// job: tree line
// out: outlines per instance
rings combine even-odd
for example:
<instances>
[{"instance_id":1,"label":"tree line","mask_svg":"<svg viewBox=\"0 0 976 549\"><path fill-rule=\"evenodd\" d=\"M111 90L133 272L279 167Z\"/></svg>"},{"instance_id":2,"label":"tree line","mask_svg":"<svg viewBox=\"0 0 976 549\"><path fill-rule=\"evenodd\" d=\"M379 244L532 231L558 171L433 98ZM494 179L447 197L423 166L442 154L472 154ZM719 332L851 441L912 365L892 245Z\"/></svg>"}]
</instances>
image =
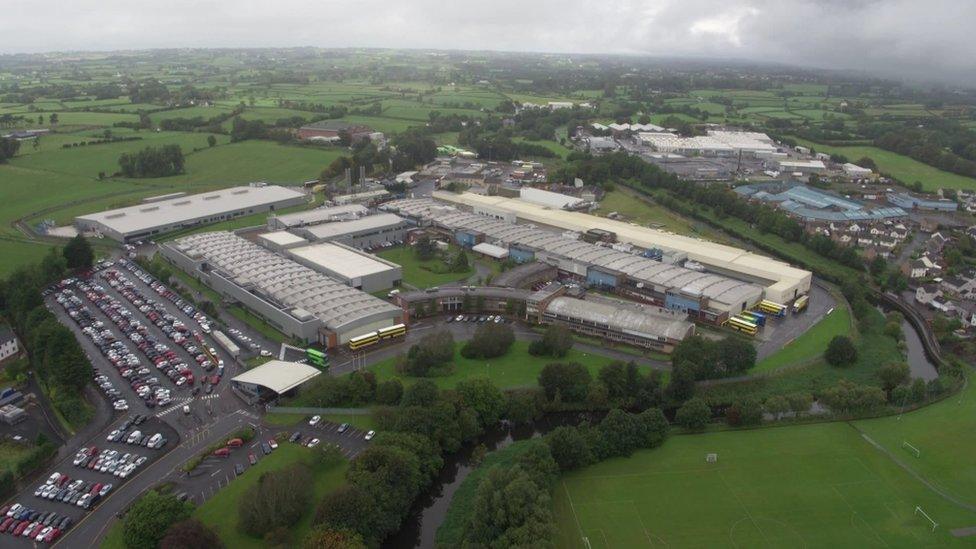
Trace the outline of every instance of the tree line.
<instances>
[{"instance_id":1,"label":"tree line","mask_svg":"<svg viewBox=\"0 0 976 549\"><path fill-rule=\"evenodd\" d=\"M91 410L82 397L82 390L90 381L92 374L91 364L71 330L62 324L46 307L41 293L46 286L67 276L70 270L80 271L91 268L94 255L88 242L80 235L69 242L62 251L54 247L39 263L19 268L0 283L3 316L8 319L26 350L31 368L46 392L52 404L71 426L84 425L90 418Z\"/></svg>"},{"instance_id":2,"label":"tree line","mask_svg":"<svg viewBox=\"0 0 976 549\"><path fill-rule=\"evenodd\" d=\"M180 145L172 144L159 147L149 146L142 150L134 153L123 153L118 160L121 174L126 177L135 178L147 178L164 177L181 174L184 170L184 158Z\"/></svg>"}]
</instances>

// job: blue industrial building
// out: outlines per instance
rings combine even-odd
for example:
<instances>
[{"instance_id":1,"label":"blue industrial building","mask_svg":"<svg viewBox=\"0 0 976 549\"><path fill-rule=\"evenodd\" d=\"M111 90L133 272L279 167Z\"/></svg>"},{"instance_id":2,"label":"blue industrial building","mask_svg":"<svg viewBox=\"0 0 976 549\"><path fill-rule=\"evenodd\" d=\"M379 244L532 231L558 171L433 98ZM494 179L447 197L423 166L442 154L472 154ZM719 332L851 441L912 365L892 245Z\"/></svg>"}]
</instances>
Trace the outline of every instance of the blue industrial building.
<instances>
[{"instance_id":1,"label":"blue industrial building","mask_svg":"<svg viewBox=\"0 0 976 549\"><path fill-rule=\"evenodd\" d=\"M947 199L937 200L926 199L912 196L907 193L889 193L887 196L887 201L907 210L927 210L936 211L953 212L958 210L958 203Z\"/></svg>"},{"instance_id":2,"label":"blue industrial building","mask_svg":"<svg viewBox=\"0 0 976 549\"><path fill-rule=\"evenodd\" d=\"M900 207L887 207L869 208L866 204L802 184L778 182L739 186L735 190L739 195L749 199L761 200L799 217L814 221L843 222L868 221L879 221L907 216L907 212Z\"/></svg>"}]
</instances>

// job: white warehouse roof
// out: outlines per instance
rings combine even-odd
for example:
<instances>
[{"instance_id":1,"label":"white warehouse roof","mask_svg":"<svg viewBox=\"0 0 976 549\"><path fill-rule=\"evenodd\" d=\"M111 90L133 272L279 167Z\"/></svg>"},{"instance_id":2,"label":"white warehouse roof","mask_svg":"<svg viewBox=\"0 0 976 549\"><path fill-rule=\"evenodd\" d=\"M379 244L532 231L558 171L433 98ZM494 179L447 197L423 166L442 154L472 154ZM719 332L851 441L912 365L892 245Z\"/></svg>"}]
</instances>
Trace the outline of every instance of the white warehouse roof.
<instances>
[{"instance_id":1,"label":"white warehouse roof","mask_svg":"<svg viewBox=\"0 0 976 549\"><path fill-rule=\"evenodd\" d=\"M392 265L367 254L359 252L348 247L327 242L290 249L287 253L293 256L305 260L306 264L320 265L325 269L347 279L353 279L396 269L396 266Z\"/></svg>"},{"instance_id":2,"label":"white warehouse roof","mask_svg":"<svg viewBox=\"0 0 976 549\"><path fill-rule=\"evenodd\" d=\"M236 284L257 289L264 295L287 307L306 311L318 318L332 331L338 332L353 328L366 319L395 318L401 312L399 308L369 294L353 288L229 232L210 232L186 236L169 244L185 255L194 259L205 258L211 267L227 274Z\"/></svg>"},{"instance_id":3,"label":"white warehouse roof","mask_svg":"<svg viewBox=\"0 0 976 549\"><path fill-rule=\"evenodd\" d=\"M646 248L656 248L686 252L689 258L722 272L735 273L746 279L759 279L767 281L766 298L778 302L786 302L793 299L794 293L803 294L809 292L812 276L811 272L794 267L784 262L738 248L686 236L635 225L625 222L602 218L583 213L544 208L518 199L482 196L471 193L457 194L435 190L433 197L439 200L474 207L489 207L502 211L512 212L521 220L560 228L582 233L595 227L615 232L618 240Z\"/></svg>"},{"instance_id":4,"label":"white warehouse roof","mask_svg":"<svg viewBox=\"0 0 976 549\"><path fill-rule=\"evenodd\" d=\"M273 219L277 226L282 227L290 227L316 224L331 221L351 219L357 217L363 216L368 213L368 209L360 204L347 204L343 205L319 208L295 213L277 216Z\"/></svg>"},{"instance_id":5,"label":"white warehouse roof","mask_svg":"<svg viewBox=\"0 0 976 549\"><path fill-rule=\"evenodd\" d=\"M714 273L697 271L587 242L524 224L517 224L455 209L451 210L438 206L431 199L407 199L391 203L391 207L398 207L403 214L430 217L439 225L455 230L460 228L480 231L492 241L532 248L539 255L563 258L572 261L619 271L638 281L651 285L672 288L707 297L711 307L721 310L738 310L743 302L756 303L761 299L763 291L760 286Z\"/></svg>"},{"instance_id":6,"label":"white warehouse roof","mask_svg":"<svg viewBox=\"0 0 976 549\"><path fill-rule=\"evenodd\" d=\"M310 227L305 230L310 236L317 240L324 240L336 238L351 234L356 234L373 229L378 229L397 225L403 222L402 218L393 214L379 214L348 221L334 222Z\"/></svg>"},{"instance_id":7,"label":"white warehouse roof","mask_svg":"<svg viewBox=\"0 0 976 549\"><path fill-rule=\"evenodd\" d=\"M234 382L258 385L280 394L295 388L323 373L316 368L305 364L278 360L272 360L232 378Z\"/></svg>"},{"instance_id":8,"label":"white warehouse roof","mask_svg":"<svg viewBox=\"0 0 976 549\"><path fill-rule=\"evenodd\" d=\"M210 192L141 204L133 206L79 216L77 220L90 223L98 223L121 234L126 234L206 218L253 207L265 206L283 201L305 198L303 193L276 185L264 186L241 186Z\"/></svg>"},{"instance_id":9,"label":"white warehouse roof","mask_svg":"<svg viewBox=\"0 0 976 549\"><path fill-rule=\"evenodd\" d=\"M509 256L509 252L507 248L488 243L482 242L472 247L473 251L498 259L504 259Z\"/></svg>"},{"instance_id":10,"label":"white warehouse roof","mask_svg":"<svg viewBox=\"0 0 976 549\"><path fill-rule=\"evenodd\" d=\"M303 244L308 244L307 240L299 236L284 230L267 233L259 234L258 239L279 247L284 248L292 247Z\"/></svg>"},{"instance_id":11,"label":"white warehouse roof","mask_svg":"<svg viewBox=\"0 0 976 549\"><path fill-rule=\"evenodd\" d=\"M520 190L520 199L536 204L549 207L562 209L578 205L585 201L576 197L531 187L522 187Z\"/></svg>"}]
</instances>

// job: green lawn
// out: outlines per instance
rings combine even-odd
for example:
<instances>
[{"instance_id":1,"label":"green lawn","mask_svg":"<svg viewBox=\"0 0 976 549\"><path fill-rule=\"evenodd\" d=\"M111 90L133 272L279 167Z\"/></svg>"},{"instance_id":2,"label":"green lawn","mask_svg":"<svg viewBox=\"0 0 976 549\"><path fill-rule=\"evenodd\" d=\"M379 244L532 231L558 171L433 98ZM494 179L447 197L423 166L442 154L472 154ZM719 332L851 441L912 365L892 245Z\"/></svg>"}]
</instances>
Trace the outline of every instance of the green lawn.
<instances>
[{"instance_id":1,"label":"green lawn","mask_svg":"<svg viewBox=\"0 0 976 549\"><path fill-rule=\"evenodd\" d=\"M647 226L651 226L679 234L692 236L707 237L711 240L722 242L724 238L716 231L709 230L703 223L696 223L673 212L655 203L649 202L636 192L625 187L622 187L606 193L595 213L603 217L614 211L623 216L625 220Z\"/></svg>"},{"instance_id":2,"label":"green lawn","mask_svg":"<svg viewBox=\"0 0 976 549\"><path fill-rule=\"evenodd\" d=\"M873 447L846 423L821 424L671 437L660 449L639 451L629 458L617 458L565 475L555 489L554 504L557 520L557 547L589 549L652 546L685 547L900 547L971 546L972 540L951 537L949 529L976 525L976 513L956 507L934 494ZM927 520L912 513L917 504L940 524L934 534ZM706 464L707 453L718 453L718 463Z\"/></svg>"},{"instance_id":3,"label":"green lawn","mask_svg":"<svg viewBox=\"0 0 976 549\"><path fill-rule=\"evenodd\" d=\"M871 438L901 458L930 482L946 492L972 505L976 505L976 469L973 465L976 450L976 396L976 388L971 378L965 388L959 393L919 410L899 416L859 421L854 424L866 432ZM919 457L907 451L902 445L906 441L920 450ZM976 516L971 523L976 525Z\"/></svg>"},{"instance_id":4,"label":"green lawn","mask_svg":"<svg viewBox=\"0 0 976 549\"><path fill-rule=\"evenodd\" d=\"M460 355L460 343L455 354L454 369L449 375L428 378L442 388L452 387L463 380L487 377L498 388L529 387L537 385L539 374L545 365L552 362L578 362L587 368L595 378L599 370L613 360L607 357L574 349L564 358L540 357L528 355L528 341L516 341L506 355L493 359L467 359ZM376 374L379 380L398 378L405 384L409 385L421 379L396 373L394 357L377 363L368 368Z\"/></svg>"},{"instance_id":5,"label":"green lawn","mask_svg":"<svg viewBox=\"0 0 976 549\"><path fill-rule=\"evenodd\" d=\"M419 260L412 247L402 246L379 251L376 255L402 266L403 280L406 284L419 288L426 288L465 279L475 272L472 267L463 272L436 272L430 269L440 269L444 264L442 260L438 258L427 260ZM469 261L474 259L469 253Z\"/></svg>"},{"instance_id":6,"label":"green lawn","mask_svg":"<svg viewBox=\"0 0 976 549\"><path fill-rule=\"evenodd\" d=\"M933 192L940 188L947 188L976 190L976 179L971 178L943 171L903 155L872 146L831 146L796 138L799 144L815 148L819 152L845 155L852 163L865 156L874 160L882 172L887 173L907 184L911 184L919 180L926 191Z\"/></svg>"},{"instance_id":7,"label":"green lawn","mask_svg":"<svg viewBox=\"0 0 976 549\"><path fill-rule=\"evenodd\" d=\"M262 548L267 546L262 540L251 537L238 529L238 501L248 489L256 483L263 472L281 469L295 463L304 461L312 468L314 475L313 502L317 502L327 494L344 484L348 462L344 461L330 464L316 464L312 458L312 452L320 452L320 449L308 449L292 443L281 443L278 449L262 459L255 466L248 468L242 476L237 478L219 492L212 498L196 509L193 516L214 529L229 548ZM289 529L292 535L293 546L297 546L310 529L315 509L312 504L298 524Z\"/></svg>"},{"instance_id":8,"label":"green lawn","mask_svg":"<svg viewBox=\"0 0 976 549\"><path fill-rule=\"evenodd\" d=\"M531 140L523 138L514 138L513 142L525 143L542 146L556 154L560 158L565 159L572 150L569 148L553 140ZM547 159L543 159L544 162Z\"/></svg>"},{"instance_id":9,"label":"green lawn","mask_svg":"<svg viewBox=\"0 0 976 549\"><path fill-rule=\"evenodd\" d=\"M842 305L837 307L829 314L801 335L778 351L758 362L751 371L755 373L774 370L784 366L804 363L821 356L827 343L836 335L845 335L851 332L851 316L847 307Z\"/></svg>"},{"instance_id":10,"label":"green lawn","mask_svg":"<svg viewBox=\"0 0 976 549\"><path fill-rule=\"evenodd\" d=\"M243 307L235 305L225 308L229 313L235 317L244 322L270 340L277 342L286 342L291 341L289 337L272 326Z\"/></svg>"}]
</instances>

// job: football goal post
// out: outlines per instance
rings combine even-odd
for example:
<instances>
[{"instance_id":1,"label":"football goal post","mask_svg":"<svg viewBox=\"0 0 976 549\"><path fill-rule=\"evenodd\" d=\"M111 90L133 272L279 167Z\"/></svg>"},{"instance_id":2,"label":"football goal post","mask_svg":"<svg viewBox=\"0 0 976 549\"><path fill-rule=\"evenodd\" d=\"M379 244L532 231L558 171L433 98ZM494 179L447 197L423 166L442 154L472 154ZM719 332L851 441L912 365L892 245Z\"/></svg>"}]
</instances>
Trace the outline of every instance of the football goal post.
<instances>
[{"instance_id":1,"label":"football goal post","mask_svg":"<svg viewBox=\"0 0 976 549\"><path fill-rule=\"evenodd\" d=\"M592 549L592 547L588 538L589 537L584 536L583 535L582 540L587 549Z\"/></svg>"},{"instance_id":2,"label":"football goal post","mask_svg":"<svg viewBox=\"0 0 976 549\"><path fill-rule=\"evenodd\" d=\"M916 458L920 458L920 450L916 447L911 444L907 441L903 441L902 447L913 454Z\"/></svg>"},{"instance_id":3,"label":"football goal post","mask_svg":"<svg viewBox=\"0 0 976 549\"><path fill-rule=\"evenodd\" d=\"M918 516L920 514L931 523L933 533L939 524L932 519L932 518L928 516L920 506L916 506L914 512L915 516Z\"/></svg>"},{"instance_id":4,"label":"football goal post","mask_svg":"<svg viewBox=\"0 0 976 549\"><path fill-rule=\"evenodd\" d=\"M709 463L716 463L718 459L718 454L716 453L708 453L706 456L706 462Z\"/></svg>"}]
</instances>

